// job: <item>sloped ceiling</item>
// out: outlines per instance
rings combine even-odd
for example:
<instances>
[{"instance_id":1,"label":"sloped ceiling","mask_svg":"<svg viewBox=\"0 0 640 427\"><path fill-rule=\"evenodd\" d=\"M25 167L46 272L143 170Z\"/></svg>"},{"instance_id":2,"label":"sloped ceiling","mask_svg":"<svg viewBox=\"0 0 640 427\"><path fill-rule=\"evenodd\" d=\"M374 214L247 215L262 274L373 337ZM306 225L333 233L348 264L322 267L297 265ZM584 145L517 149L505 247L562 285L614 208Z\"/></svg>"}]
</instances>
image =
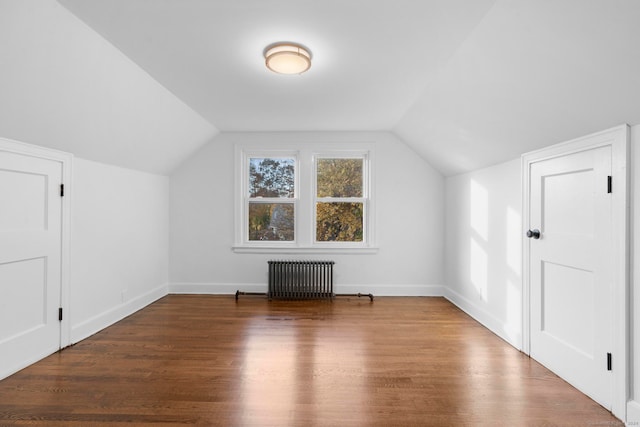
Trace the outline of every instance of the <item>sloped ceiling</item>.
<instances>
[{"instance_id":1,"label":"sloped ceiling","mask_svg":"<svg viewBox=\"0 0 640 427\"><path fill-rule=\"evenodd\" d=\"M427 85L417 101L394 127L395 132L447 176L515 158L522 153L625 123L640 124L640 1L602 0L589 1L549 0L499 1Z\"/></svg>"},{"instance_id":2,"label":"sloped ceiling","mask_svg":"<svg viewBox=\"0 0 640 427\"><path fill-rule=\"evenodd\" d=\"M174 125L165 111L157 121L173 135L166 147L173 159L181 159L216 131L356 131L391 130L446 176L517 158L521 153L623 123L640 124L640 48L640 2L633 0L336 0L319 1L301 0L58 0L65 7L197 114ZM276 41L297 41L310 47L314 60L311 70L300 76L275 75L264 68L263 48ZM192 135L189 123L196 116L206 119L208 127ZM109 70L109 62L100 65ZM93 102L101 102L97 93Z\"/></svg>"},{"instance_id":3,"label":"sloped ceiling","mask_svg":"<svg viewBox=\"0 0 640 427\"><path fill-rule=\"evenodd\" d=\"M70 152L79 157L153 173L168 174L181 162L218 133L214 126L152 78L143 70L67 10L53 0L0 0L0 137L8 138Z\"/></svg>"},{"instance_id":4,"label":"sloped ceiling","mask_svg":"<svg viewBox=\"0 0 640 427\"><path fill-rule=\"evenodd\" d=\"M220 131L299 131L390 130L416 100L433 74L447 61L491 7L493 0L383 0L330 0L326 1L294 0L245 0L223 1L199 0L61 0L63 4L137 63L158 81L206 118ZM272 73L264 66L263 50L266 46L277 41L293 41L309 46L313 55L313 67L303 75L285 76Z\"/></svg>"}]
</instances>

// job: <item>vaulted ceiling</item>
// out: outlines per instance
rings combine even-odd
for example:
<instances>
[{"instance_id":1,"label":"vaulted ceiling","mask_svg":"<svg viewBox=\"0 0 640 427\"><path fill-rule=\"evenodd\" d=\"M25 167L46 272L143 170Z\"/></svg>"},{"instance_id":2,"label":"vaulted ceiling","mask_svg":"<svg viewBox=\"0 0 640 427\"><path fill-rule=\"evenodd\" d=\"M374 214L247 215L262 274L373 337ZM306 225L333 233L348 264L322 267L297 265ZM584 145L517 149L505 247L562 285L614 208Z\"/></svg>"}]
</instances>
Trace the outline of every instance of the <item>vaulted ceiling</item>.
<instances>
[{"instance_id":1,"label":"vaulted ceiling","mask_svg":"<svg viewBox=\"0 0 640 427\"><path fill-rule=\"evenodd\" d=\"M213 136L216 131L392 131L444 175L456 174L515 158L524 152L624 123L640 124L640 1L634 0L254 0L58 0L65 7L208 122ZM304 75L285 76L273 74L264 67L263 48L276 41L296 41L311 48L314 66ZM180 141L192 151L206 131Z\"/></svg>"},{"instance_id":2,"label":"vaulted ceiling","mask_svg":"<svg viewBox=\"0 0 640 427\"><path fill-rule=\"evenodd\" d=\"M491 7L493 0L392 0L331 0L327 1L293 0L246 0L222 1L200 0L63 0L62 3L208 120L221 131L258 131L387 130L393 128L417 99L434 73L447 62ZM263 50L267 45L281 41L293 41L309 46L313 56L313 67L303 75L284 76L271 73L264 65Z\"/></svg>"}]
</instances>

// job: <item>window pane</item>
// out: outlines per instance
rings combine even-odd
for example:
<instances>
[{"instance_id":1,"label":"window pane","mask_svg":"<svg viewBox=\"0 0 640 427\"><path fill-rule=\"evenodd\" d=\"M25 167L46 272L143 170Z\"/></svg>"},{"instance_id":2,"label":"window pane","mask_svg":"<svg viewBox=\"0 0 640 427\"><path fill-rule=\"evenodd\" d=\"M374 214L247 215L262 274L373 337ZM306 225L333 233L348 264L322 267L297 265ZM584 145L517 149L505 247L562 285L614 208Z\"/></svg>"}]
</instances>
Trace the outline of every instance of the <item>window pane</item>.
<instances>
[{"instance_id":1,"label":"window pane","mask_svg":"<svg viewBox=\"0 0 640 427\"><path fill-rule=\"evenodd\" d=\"M249 241L294 241L294 205L290 203L255 203L249 202Z\"/></svg>"},{"instance_id":2,"label":"window pane","mask_svg":"<svg viewBox=\"0 0 640 427\"><path fill-rule=\"evenodd\" d=\"M317 197L362 197L363 193L363 159L359 158L330 159L322 158L317 161Z\"/></svg>"},{"instance_id":3,"label":"window pane","mask_svg":"<svg viewBox=\"0 0 640 427\"><path fill-rule=\"evenodd\" d=\"M316 203L316 240L320 242L332 241L353 242L363 242L363 203L347 203L337 202L335 203Z\"/></svg>"},{"instance_id":4,"label":"window pane","mask_svg":"<svg viewBox=\"0 0 640 427\"><path fill-rule=\"evenodd\" d=\"M249 158L249 197L270 197L293 198L295 194L294 188L295 184L295 158Z\"/></svg>"}]
</instances>

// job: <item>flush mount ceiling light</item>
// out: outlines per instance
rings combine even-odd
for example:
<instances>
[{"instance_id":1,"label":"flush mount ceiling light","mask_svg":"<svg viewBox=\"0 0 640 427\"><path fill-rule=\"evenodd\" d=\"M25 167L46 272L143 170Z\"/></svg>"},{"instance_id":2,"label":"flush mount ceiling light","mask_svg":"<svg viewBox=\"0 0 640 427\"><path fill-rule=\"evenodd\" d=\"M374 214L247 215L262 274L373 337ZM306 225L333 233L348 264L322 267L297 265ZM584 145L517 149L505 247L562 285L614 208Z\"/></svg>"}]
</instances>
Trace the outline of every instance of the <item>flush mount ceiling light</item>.
<instances>
[{"instance_id":1,"label":"flush mount ceiling light","mask_svg":"<svg viewBox=\"0 0 640 427\"><path fill-rule=\"evenodd\" d=\"M271 44L264 50L265 64L271 71L282 74L302 74L310 68L311 64L311 54L309 50L299 44L287 42Z\"/></svg>"}]
</instances>

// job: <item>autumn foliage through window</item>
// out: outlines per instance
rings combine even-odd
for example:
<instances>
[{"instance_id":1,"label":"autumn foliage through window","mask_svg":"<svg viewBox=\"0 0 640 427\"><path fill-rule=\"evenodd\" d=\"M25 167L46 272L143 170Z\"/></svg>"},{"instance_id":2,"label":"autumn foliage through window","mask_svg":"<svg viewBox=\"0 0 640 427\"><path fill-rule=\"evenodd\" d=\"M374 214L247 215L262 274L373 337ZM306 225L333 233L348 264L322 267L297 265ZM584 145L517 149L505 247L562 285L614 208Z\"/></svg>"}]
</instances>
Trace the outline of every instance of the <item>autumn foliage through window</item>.
<instances>
[{"instance_id":1,"label":"autumn foliage through window","mask_svg":"<svg viewBox=\"0 0 640 427\"><path fill-rule=\"evenodd\" d=\"M317 162L316 179L316 242L363 242L364 201L363 196L363 158L319 158Z\"/></svg>"},{"instance_id":2,"label":"autumn foliage through window","mask_svg":"<svg viewBox=\"0 0 640 427\"><path fill-rule=\"evenodd\" d=\"M371 247L374 242L371 226L373 215L370 184L371 153L370 147L350 149L328 144L326 150L282 144L282 148L266 149L261 148L238 151L238 159L242 161L240 184L242 195L239 203L239 229L236 233L238 244L250 248L272 249L281 248L312 248L361 249Z\"/></svg>"}]
</instances>

